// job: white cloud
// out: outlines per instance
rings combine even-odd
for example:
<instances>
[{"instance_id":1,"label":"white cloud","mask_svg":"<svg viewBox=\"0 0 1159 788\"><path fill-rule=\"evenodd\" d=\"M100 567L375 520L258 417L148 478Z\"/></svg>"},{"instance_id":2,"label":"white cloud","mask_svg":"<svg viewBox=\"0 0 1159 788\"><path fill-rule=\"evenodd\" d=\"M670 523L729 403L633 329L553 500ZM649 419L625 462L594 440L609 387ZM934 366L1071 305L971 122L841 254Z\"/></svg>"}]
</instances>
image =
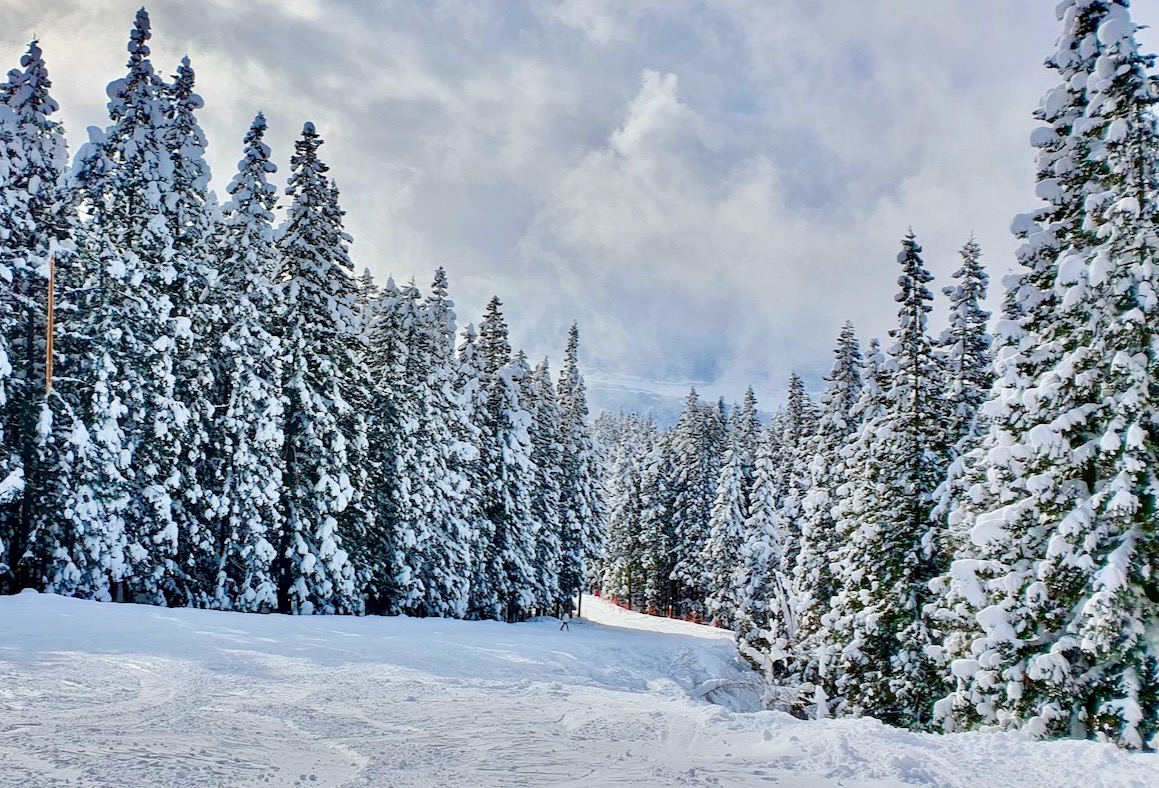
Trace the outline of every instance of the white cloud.
<instances>
[{"instance_id":1,"label":"white cloud","mask_svg":"<svg viewBox=\"0 0 1159 788\"><path fill-rule=\"evenodd\" d=\"M218 189L230 179L246 126L259 107L270 117L272 145L284 166L303 120L315 120L327 143L323 152L340 184L358 265L426 283L435 265L447 265L463 322L474 318L494 291L505 300L517 345L558 357L568 322L580 318L587 360L610 374L713 379L707 390L737 396L749 380L775 391L794 367L815 379L829 366L829 347L843 319L852 317L866 337L891 327L897 239L913 224L939 278L954 270L957 248L972 230L978 234L996 282L1012 258L1009 217L1032 206L1031 110L1050 78L1041 65L1057 29L1049 5L988 0L805 3L729 0L387 1L256 3L153 1L154 60L165 74L188 52L198 72ZM31 34L40 34L74 147L88 124L104 124L104 84L122 74L126 33L140 0L0 0L0 57L14 64ZM1159 0L1136 0L1131 7L1138 21L1159 23Z\"/></svg>"}]
</instances>

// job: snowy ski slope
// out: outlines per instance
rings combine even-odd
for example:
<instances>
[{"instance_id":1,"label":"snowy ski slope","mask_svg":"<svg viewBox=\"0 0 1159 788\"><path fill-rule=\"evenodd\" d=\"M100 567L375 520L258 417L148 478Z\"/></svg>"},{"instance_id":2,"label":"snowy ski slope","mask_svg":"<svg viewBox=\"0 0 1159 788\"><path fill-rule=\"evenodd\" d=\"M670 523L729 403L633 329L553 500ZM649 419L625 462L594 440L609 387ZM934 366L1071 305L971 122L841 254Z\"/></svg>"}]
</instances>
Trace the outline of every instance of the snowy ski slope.
<instances>
[{"instance_id":1,"label":"snowy ski slope","mask_svg":"<svg viewBox=\"0 0 1159 788\"><path fill-rule=\"evenodd\" d=\"M585 619L563 633L552 620L518 625L413 619L264 616L93 603L28 593L0 599L0 787L49 788L56 786L547 786L781 785L786 786L1152 786L1159 785L1159 759L1088 742L1031 743L1013 735L925 736L890 729L870 720L804 722L774 712L740 712L755 703L750 675L741 670L728 632L629 613L590 597L584 600Z\"/></svg>"}]
</instances>

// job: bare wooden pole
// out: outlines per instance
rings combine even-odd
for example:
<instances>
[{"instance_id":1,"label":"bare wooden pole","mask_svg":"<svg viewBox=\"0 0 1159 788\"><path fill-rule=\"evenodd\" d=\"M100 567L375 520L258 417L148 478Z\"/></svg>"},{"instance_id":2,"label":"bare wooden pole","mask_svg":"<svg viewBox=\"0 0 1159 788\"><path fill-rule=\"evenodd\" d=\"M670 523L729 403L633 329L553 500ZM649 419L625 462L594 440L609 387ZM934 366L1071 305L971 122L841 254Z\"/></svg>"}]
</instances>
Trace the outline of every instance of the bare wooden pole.
<instances>
[{"instance_id":1,"label":"bare wooden pole","mask_svg":"<svg viewBox=\"0 0 1159 788\"><path fill-rule=\"evenodd\" d=\"M55 257L50 254L49 261L46 324L46 356L45 373L46 395L51 394L53 373L54 338L55 311L54 307L55 301Z\"/></svg>"}]
</instances>

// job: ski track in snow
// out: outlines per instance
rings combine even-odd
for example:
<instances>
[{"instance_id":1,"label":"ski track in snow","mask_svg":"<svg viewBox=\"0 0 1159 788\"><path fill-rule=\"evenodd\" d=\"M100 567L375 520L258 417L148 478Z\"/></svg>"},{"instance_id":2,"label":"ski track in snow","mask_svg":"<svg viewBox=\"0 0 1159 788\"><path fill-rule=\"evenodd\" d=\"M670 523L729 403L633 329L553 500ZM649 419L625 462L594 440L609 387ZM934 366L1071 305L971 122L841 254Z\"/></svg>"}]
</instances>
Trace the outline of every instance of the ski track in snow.
<instances>
[{"instance_id":1,"label":"ski track in snow","mask_svg":"<svg viewBox=\"0 0 1159 788\"><path fill-rule=\"evenodd\" d=\"M563 633L553 620L516 625L427 619L264 616L93 603L28 593L0 599L0 785L9 788L72 786L668 786L780 785L785 786L1147 786L1159 785L1159 759L1089 742L1032 743L1012 734L920 735L891 729L872 720L800 721L782 713L732 711L694 697L701 688L725 684L708 695L735 710L755 703L751 676L740 668L729 632L631 613L589 597L584 600L585 619Z\"/></svg>"}]
</instances>

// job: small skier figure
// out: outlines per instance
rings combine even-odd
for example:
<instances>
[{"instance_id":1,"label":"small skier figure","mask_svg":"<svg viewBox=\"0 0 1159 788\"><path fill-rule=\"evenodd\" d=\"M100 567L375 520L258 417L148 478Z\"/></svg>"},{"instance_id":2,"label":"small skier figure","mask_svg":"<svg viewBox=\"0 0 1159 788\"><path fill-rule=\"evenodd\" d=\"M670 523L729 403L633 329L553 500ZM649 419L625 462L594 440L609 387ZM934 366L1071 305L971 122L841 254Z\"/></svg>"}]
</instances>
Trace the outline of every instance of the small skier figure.
<instances>
[{"instance_id":1,"label":"small skier figure","mask_svg":"<svg viewBox=\"0 0 1159 788\"><path fill-rule=\"evenodd\" d=\"M560 629L561 631L565 630L570 631L569 622L572 613L568 612L563 614Z\"/></svg>"}]
</instances>

